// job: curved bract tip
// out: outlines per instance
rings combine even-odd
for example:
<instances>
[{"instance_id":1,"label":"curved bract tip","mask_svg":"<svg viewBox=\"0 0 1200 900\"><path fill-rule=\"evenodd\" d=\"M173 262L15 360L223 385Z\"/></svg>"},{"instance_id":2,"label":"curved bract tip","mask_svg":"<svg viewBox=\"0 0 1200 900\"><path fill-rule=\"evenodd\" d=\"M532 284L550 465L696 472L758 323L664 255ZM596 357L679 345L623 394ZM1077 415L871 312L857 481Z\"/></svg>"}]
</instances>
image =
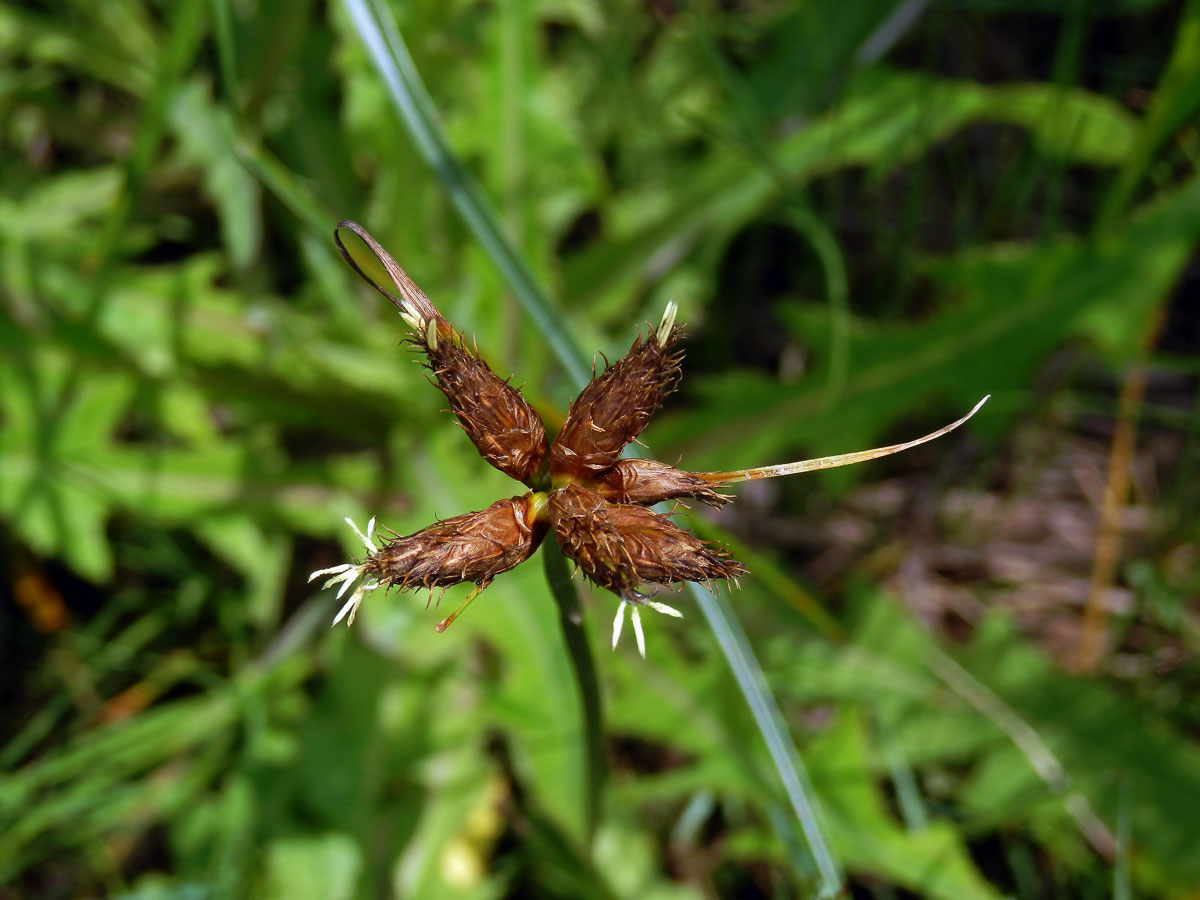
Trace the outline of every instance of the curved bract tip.
<instances>
[{"instance_id":1,"label":"curved bract tip","mask_svg":"<svg viewBox=\"0 0 1200 900\"><path fill-rule=\"evenodd\" d=\"M895 454L942 437L967 422L990 398L990 393L976 403L968 413L951 423L929 434L901 444L771 466L723 472L702 473L697 476L712 484L727 484L832 468L855 464Z\"/></svg>"}]
</instances>

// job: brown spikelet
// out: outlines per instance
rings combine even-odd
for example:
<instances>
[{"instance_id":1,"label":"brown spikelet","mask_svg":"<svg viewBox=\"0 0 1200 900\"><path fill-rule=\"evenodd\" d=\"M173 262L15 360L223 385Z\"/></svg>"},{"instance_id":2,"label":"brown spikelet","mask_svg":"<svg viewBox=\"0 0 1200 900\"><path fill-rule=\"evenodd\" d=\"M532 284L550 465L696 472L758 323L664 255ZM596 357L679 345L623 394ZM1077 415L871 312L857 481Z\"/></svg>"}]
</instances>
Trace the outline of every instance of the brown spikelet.
<instances>
[{"instance_id":1,"label":"brown spikelet","mask_svg":"<svg viewBox=\"0 0 1200 900\"><path fill-rule=\"evenodd\" d=\"M716 492L711 483L696 473L688 472L655 460L622 459L599 477L596 483L596 491L609 502L643 505L652 505L666 500L693 499L717 508L732 500L730 496Z\"/></svg>"},{"instance_id":2,"label":"brown spikelet","mask_svg":"<svg viewBox=\"0 0 1200 900\"><path fill-rule=\"evenodd\" d=\"M640 434L662 401L674 388L679 376L681 355L670 353L680 329L673 327L662 338L654 331L646 341L639 335L627 353L588 384L572 404L563 426L550 450L550 474L558 482L589 479L613 466L618 460L622 449Z\"/></svg>"},{"instance_id":3,"label":"brown spikelet","mask_svg":"<svg viewBox=\"0 0 1200 900\"><path fill-rule=\"evenodd\" d=\"M591 581L620 595L623 600L678 615L677 611L637 593L643 583L709 582L718 578L736 578L747 570L724 549L695 537L647 507L663 500L694 499L717 508L732 499L716 491L722 485L853 464L886 456L938 438L968 421L987 398L960 419L930 434L901 444L770 466L704 473L688 472L654 460L620 459L621 450L638 437L679 378L681 355L672 352L680 331L675 325L678 305L668 302L660 324L644 340L640 334L623 357L592 378L571 406L557 439L549 446L543 423L517 389L498 377L426 297L382 246L357 224L347 221L334 230L338 248L355 271L396 305L451 408L484 460L532 489L530 493L498 502L481 511L457 516L377 547L372 517L364 532L347 519L367 551L367 559L316 570L309 578L327 577L326 586L341 585L338 598L353 590L334 620L351 621L367 593L379 587L444 588L470 581L477 585L435 629L442 632L493 578L529 558L552 528L564 555L575 562ZM385 288L363 271L340 239L342 227L356 233L385 270L392 289ZM633 618L641 650L640 619L634 609ZM613 625L619 635L625 602Z\"/></svg>"},{"instance_id":4,"label":"brown spikelet","mask_svg":"<svg viewBox=\"0 0 1200 900\"><path fill-rule=\"evenodd\" d=\"M623 548L623 540L610 519L611 506L592 490L575 485L570 485L554 492L549 496L547 510L562 553L577 564L592 582L619 593L634 590L639 582L633 572Z\"/></svg>"},{"instance_id":5,"label":"brown spikelet","mask_svg":"<svg viewBox=\"0 0 1200 900\"><path fill-rule=\"evenodd\" d=\"M667 517L641 506L608 503L596 491L570 484L549 496L548 512L563 554L576 563L589 579L599 585L622 595L634 594L641 583L669 584L684 581L706 581L710 579L734 577L747 571L740 563L671 523Z\"/></svg>"},{"instance_id":6,"label":"brown spikelet","mask_svg":"<svg viewBox=\"0 0 1200 900\"><path fill-rule=\"evenodd\" d=\"M548 443L540 417L530 408L518 390L496 375L474 349L467 347L460 334L444 318L388 252L364 228L349 220L339 224L334 233L338 248L345 259L362 278L396 305L414 332L414 342L425 351L428 365L448 400L454 413L484 459L509 476L530 486L547 455ZM361 238L386 271L397 293L393 295L363 271L344 245L338 232L342 227L352 231Z\"/></svg>"},{"instance_id":7,"label":"brown spikelet","mask_svg":"<svg viewBox=\"0 0 1200 900\"><path fill-rule=\"evenodd\" d=\"M509 570L530 557L539 545L545 533L545 527L534 522L531 514L532 494L497 501L483 510L449 518L412 534L391 540L365 562L364 571L386 587L417 588L447 587L466 582L486 585L497 575Z\"/></svg>"},{"instance_id":8,"label":"brown spikelet","mask_svg":"<svg viewBox=\"0 0 1200 900\"><path fill-rule=\"evenodd\" d=\"M443 320L438 320L434 340L416 340L425 349L429 367L459 421L483 458L506 475L531 486L547 455L548 443L541 419L525 401L519 390L497 376L472 348L468 348L451 326Z\"/></svg>"},{"instance_id":9,"label":"brown spikelet","mask_svg":"<svg viewBox=\"0 0 1200 900\"><path fill-rule=\"evenodd\" d=\"M687 581L701 582L716 578L730 578L745 574L747 569L724 549L702 540L673 524L668 517L642 506L610 503L610 514L613 525L622 537L625 547L640 581L665 584Z\"/></svg>"}]
</instances>

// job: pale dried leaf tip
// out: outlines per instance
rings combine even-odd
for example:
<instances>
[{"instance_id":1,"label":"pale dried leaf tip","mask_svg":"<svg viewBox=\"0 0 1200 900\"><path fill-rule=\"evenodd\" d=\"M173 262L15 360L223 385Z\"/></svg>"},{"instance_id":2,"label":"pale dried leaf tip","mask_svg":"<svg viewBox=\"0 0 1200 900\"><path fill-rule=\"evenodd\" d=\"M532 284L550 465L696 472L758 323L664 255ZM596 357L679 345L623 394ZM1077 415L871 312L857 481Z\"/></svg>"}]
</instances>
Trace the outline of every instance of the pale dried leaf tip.
<instances>
[{"instance_id":1,"label":"pale dried leaf tip","mask_svg":"<svg viewBox=\"0 0 1200 900\"><path fill-rule=\"evenodd\" d=\"M673 301L669 301L666 306L661 322L655 333L655 339L660 347L665 347L669 341L675 322L678 311L678 305Z\"/></svg>"},{"instance_id":2,"label":"pale dried leaf tip","mask_svg":"<svg viewBox=\"0 0 1200 900\"><path fill-rule=\"evenodd\" d=\"M851 465L886 457L935 440L958 428L972 418L990 398L990 393L976 403L968 413L951 423L924 436L899 444L830 456L750 469L708 473L698 473L697 477L712 484L723 485L752 480L776 477Z\"/></svg>"}]
</instances>

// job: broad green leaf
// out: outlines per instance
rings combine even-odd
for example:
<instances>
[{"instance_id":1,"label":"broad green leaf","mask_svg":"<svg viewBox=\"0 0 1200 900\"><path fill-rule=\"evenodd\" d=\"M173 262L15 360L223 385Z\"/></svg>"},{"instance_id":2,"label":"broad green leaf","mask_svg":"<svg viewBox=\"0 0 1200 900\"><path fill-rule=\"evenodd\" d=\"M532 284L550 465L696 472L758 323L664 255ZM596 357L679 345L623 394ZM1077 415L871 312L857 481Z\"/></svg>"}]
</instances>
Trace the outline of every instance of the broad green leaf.
<instances>
[{"instance_id":1,"label":"broad green leaf","mask_svg":"<svg viewBox=\"0 0 1200 900\"><path fill-rule=\"evenodd\" d=\"M1002 895L988 884L975 867L959 832L948 822L936 822L916 830L907 830L891 816L871 765L864 718L851 706L840 709L835 724L809 745L808 756L814 779L823 800L825 814L837 851L849 869L882 876L922 896L950 900L972 898L998 898Z\"/></svg>"},{"instance_id":2,"label":"broad green leaf","mask_svg":"<svg viewBox=\"0 0 1200 900\"><path fill-rule=\"evenodd\" d=\"M67 172L45 182L33 185L18 199L0 198L0 233L9 240L36 247L38 253L59 251L55 243L78 240L80 228L99 217L110 209L121 186L121 173L113 166Z\"/></svg>"},{"instance_id":3,"label":"broad green leaf","mask_svg":"<svg viewBox=\"0 0 1200 900\"><path fill-rule=\"evenodd\" d=\"M392 884L397 896L429 897L433 900L501 896L498 886L490 883L487 857L491 849L489 843L499 829L499 805L502 801L503 784L477 747L467 746L445 750L429 761L431 775L427 796L415 831L392 869Z\"/></svg>"},{"instance_id":4,"label":"broad green leaf","mask_svg":"<svg viewBox=\"0 0 1200 900\"><path fill-rule=\"evenodd\" d=\"M1058 754L1073 786L1087 796L1103 821L1114 827L1120 811L1122 791L1127 789L1129 822L1140 870L1159 886L1185 890L1200 884L1200 862L1190 850L1194 837L1190 822L1193 798L1200 795L1200 752L1189 738L1135 702L1101 683L1075 678L1055 670L1041 654L1016 636L1011 626L998 616L987 619L963 660L965 666L1036 729ZM1001 802L995 792L985 796L981 782L979 791L966 795L974 802Z\"/></svg>"},{"instance_id":5,"label":"broad green leaf","mask_svg":"<svg viewBox=\"0 0 1200 900\"><path fill-rule=\"evenodd\" d=\"M261 200L258 183L243 166L237 157L228 124L208 95L208 89L201 81L194 80L181 85L172 101L168 115L171 127L180 142L182 160L201 167L206 191L219 211L223 240L233 267L243 270L257 257L260 249L262 225L259 207Z\"/></svg>"},{"instance_id":6,"label":"broad green leaf","mask_svg":"<svg viewBox=\"0 0 1200 900\"><path fill-rule=\"evenodd\" d=\"M327 834L275 839L265 849L265 876L261 896L267 900L353 900L363 865L362 851L359 844L348 835L331 833Z\"/></svg>"},{"instance_id":7,"label":"broad green leaf","mask_svg":"<svg viewBox=\"0 0 1200 900\"><path fill-rule=\"evenodd\" d=\"M275 627L279 618L279 605L290 559L290 542L287 535L280 530L268 530L248 516L212 516L198 522L195 527L196 533L245 577L247 589L246 598L248 619L260 627Z\"/></svg>"}]
</instances>

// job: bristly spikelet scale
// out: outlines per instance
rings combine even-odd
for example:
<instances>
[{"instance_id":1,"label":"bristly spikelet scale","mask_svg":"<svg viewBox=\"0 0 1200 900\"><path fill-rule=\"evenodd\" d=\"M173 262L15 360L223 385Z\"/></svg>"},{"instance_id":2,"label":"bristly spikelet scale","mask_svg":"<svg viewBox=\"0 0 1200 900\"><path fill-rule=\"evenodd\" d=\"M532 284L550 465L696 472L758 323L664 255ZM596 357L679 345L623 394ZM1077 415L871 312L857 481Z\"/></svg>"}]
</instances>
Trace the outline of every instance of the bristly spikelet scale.
<instances>
[{"instance_id":1,"label":"bristly spikelet scale","mask_svg":"<svg viewBox=\"0 0 1200 900\"><path fill-rule=\"evenodd\" d=\"M450 404L451 409L483 458L506 475L530 486L542 467L548 451L548 442L541 419L529 406L518 389L498 377L474 350L467 348L460 335L448 326L436 329L436 337L420 342L426 352L428 367Z\"/></svg>"},{"instance_id":2,"label":"bristly spikelet scale","mask_svg":"<svg viewBox=\"0 0 1200 900\"><path fill-rule=\"evenodd\" d=\"M529 558L539 546L546 528L532 519L532 494L500 500L481 511L448 518L412 534L386 542L363 565L364 574L375 577L383 587L420 588L447 587L466 582L486 586L492 579Z\"/></svg>"},{"instance_id":3,"label":"bristly spikelet scale","mask_svg":"<svg viewBox=\"0 0 1200 900\"><path fill-rule=\"evenodd\" d=\"M628 352L587 385L572 404L563 426L550 450L550 475L554 484L592 480L618 462L622 449L640 434L665 397L674 390L680 375L682 355L670 352L681 330L671 323L645 340L639 335Z\"/></svg>"},{"instance_id":4,"label":"bristly spikelet scale","mask_svg":"<svg viewBox=\"0 0 1200 900\"><path fill-rule=\"evenodd\" d=\"M620 594L635 591L639 583L620 534L612 523L609 504L594 491L577 485L569 485L550 493L547 506L548 515L563 555L575 563L592 582Z\"/></svg>"},{"instance_id":5,"label":"bristly spikelet scale","mask_svg":"<svg viewBox=\"0 0 1200 900\"><path fill-rule=\"evenodd\" d=\"M685 471L658 461L631 458L620 460L600 476L594 488L609 502L635 504L648 506L671 500L696 500L718 509L733 498L717 492L710 483L695 473Z\"/></svg>"},{"instance_id":6,"label":"bristly spikelet scale","mask_svg":"<svg viewBox=\"0 0 1200 900\"><path fill-rule=\"evenodd\" d=\"M610 515L613 526L621 536L625 550L639 581L667 585L689 581L707 583L714 579L734 578L746 573L745 567L722 548L697 538L689 532L673 524L668 517L642 506L610 503Z\"/></svg>"},{"instance_id":7,"label":"bristly spikelet scale","mask_svg":"<svg viewBox=\"0 0 1200 900\"><path fill-rule=\"evenodd\" d=\"M728 578L746 573L745 568L724 551L714 548L671 523L668 517L641 506L608 503L597 492L577 485L570 485L554 492L549 499L549 516L563 554L576 563L591 581L623 596L634 595L640 585L646 583L670 584L685 581L706 582L715 578Z\"/></svg>"}]
</instances>

